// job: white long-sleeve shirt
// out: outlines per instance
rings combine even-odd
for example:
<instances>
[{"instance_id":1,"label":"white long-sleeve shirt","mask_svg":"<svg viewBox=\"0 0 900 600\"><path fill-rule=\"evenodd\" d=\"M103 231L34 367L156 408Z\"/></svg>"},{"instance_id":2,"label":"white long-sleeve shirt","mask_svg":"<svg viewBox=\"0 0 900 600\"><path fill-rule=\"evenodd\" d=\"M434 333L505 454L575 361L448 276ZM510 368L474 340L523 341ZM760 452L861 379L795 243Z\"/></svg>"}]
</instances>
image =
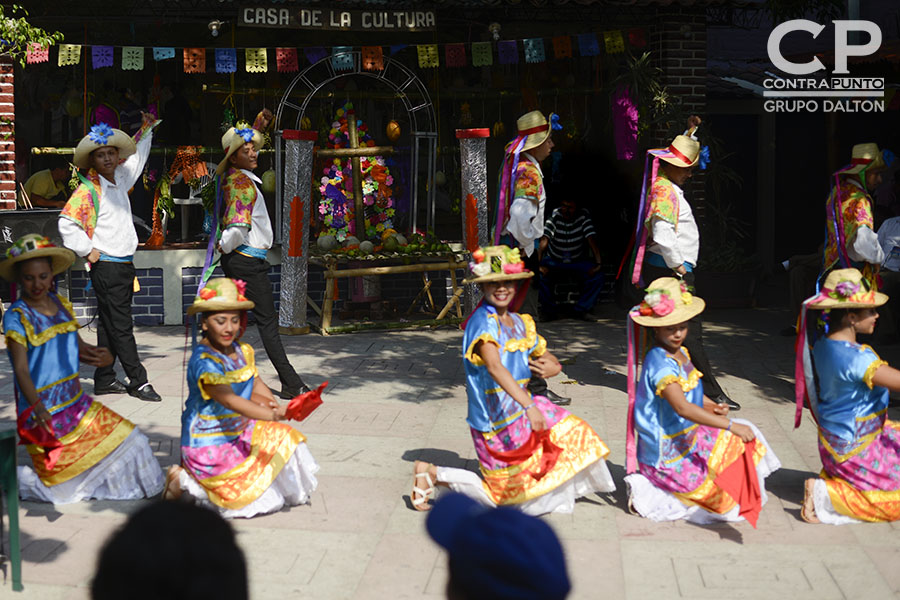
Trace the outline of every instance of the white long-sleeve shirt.
<instances>
[{"instance_id":1,"label":"white long-sleeve shirt","mask_svg":"<svg viewBox=\"0 0 900 600\"><path fill-rule=\"evenodd\" d=\"M847 249L847 255L851 260L859 262L865 262L877 265L881 265L884 261L885 253L879 240L879 236L869 226L859 226L852 240L850 240ZM859 188L865 191L860 183L850 178L849 182Z\"/></svg>"},{"instance_id":2,"label":"white long-sleeve shirt","mask_svg":"<svg viewBox=\"0 0 900 600\"><path fill-rule=\"evenodd\" d=\"M678 197L678 204L679 210L677 222L677 229L674 224L654 216L651 220L651 242L647 247L648 251L662 256L667 266L674 269L685 263L696 266L698 258L700 241L699 230L693 216L691 206L687 201L681 188L677 184L671 183Z\"/></svg>"},{"instance_id":3,"label":"white long-sleeve shirt","mask_svg":"<svg viewBox=\"0 0 900 600\"><path fill-rule=\"evenodd\" d=\"M893 271L900 271L900 217L892 217L883 222L877 233L877 238L883 252L886 257L882 264L883 268Z\"/></svg>"},{"instance_id":4,"label":"white long-sleeve shirt","mask_svg":"<svg viewBox=\"0 0 900 600\"><path fill-rule=\"evenodd\" d=\"M258 184L262 183L260 179L249 170L241 169L244 174L248 176L255 186L256 198L251 215L251 226L248 231L247 227L237 226L229 227L223 231L220 243L222 252L226 254L231 252L241 245L267 250L272 247L273 239L273 232L264 197L259 188Z\"/></svg>"},{"instance_id":5,"label":"white long-sleeve shirt","mask_svg":"<svg viewBox=\"0 0 900 600\"><path fill-rule=\"evenodd\" d=\"M58 227L64 246L70 249L79 256L85 257L95 248L100 252L109 256L124 257L133 255L138 245L138 240L132 219L132 212L128 192L138 181L150 152L152 140L152 129L144 133L136 145L136 152L115 168L114 184L101 175L99 177L100 186L99 209L96 226L92 238L88 236L84 230L68 218L59 218Z\"/></svg>"},{"instance_id":6,"label":"white long-sleeve shirt","mask_svg":"<svg viewBox=\"0 0 900 600\"><path fill-rule=\"evenodd\" d=\"M536 202L529 197L522 197L514 199L510 206L510 212L507 224L501 234L510 233L519 243L528 257L535 251L535 241L541 238L544 232L544 216L546 200L546 193L542 184L543 176L539 162L527 152L520 155L532 163L541 179L539 194Z\"/></svg>"}]
</instances>

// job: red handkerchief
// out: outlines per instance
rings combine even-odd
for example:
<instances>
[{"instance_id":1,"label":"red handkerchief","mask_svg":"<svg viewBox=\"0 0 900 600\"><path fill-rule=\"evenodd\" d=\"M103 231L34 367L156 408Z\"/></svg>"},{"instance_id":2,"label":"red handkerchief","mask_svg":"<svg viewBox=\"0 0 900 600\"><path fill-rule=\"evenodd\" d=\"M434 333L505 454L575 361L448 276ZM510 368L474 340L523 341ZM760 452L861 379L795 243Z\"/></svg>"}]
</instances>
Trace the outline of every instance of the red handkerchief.
<instances>
[{"instance_id":1,"label":"red handkerchief","mask_svg":"<svg viewBox=\"0 0 900 600\"><path fill-rule=\"evenodd\" d=\"M756 448L756 439L744 445L744 452L741 457L729 466L716 477L715 484L729 494L740 506L739 513L755 528L762 506L758 475L752 458Z\"/></svg>"},{"instance_id":2,"label":"red handkerchief","mask_svg":"<svg viewBox=\"0 0 900 600\"><path fill-rule=\"evenodd\" d=\"M17 420L17 427L20 438L20 444L24 445L29 444L37 445L43 449L45 454L44 460L46 468L49 470L53 469L62 451L63 444L49 432L39 425L29 429L25 428L25 423L34 409L33 405L20 414Z\"/></svg>"},{"instance_id":3,"label":"red handkerchief","mask_svg":"<svg viewBox=\"0 0 900 600\"><path fill-rule=\"evenodd\" d=\"M317 389L299 395L292 399L289 403L285 414L287 419L292 420L302 421L306 418L319 406L323 403L321 396L322 392L328 384L327 380L321 384Z\"/></svg>"}]
</instances>

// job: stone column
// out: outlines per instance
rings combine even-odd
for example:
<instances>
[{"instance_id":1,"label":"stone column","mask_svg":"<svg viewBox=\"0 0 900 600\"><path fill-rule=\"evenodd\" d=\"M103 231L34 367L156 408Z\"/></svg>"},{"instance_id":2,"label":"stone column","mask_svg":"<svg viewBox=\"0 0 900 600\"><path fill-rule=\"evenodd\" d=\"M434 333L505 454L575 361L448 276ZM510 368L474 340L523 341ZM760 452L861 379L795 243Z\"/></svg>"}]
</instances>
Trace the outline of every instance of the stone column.
<instances>
[{"instance_id":1,"label":"stone column","mask_svg":"<svg viewBox=\"0 0 900 600\"><path fill-rule=\"evenodd\" d=\"M284 130L281 134L284 145L284 171L278 175L283 178L282 191L282 250L279 323L282 333L291 334L307 333L309 329L306 317L309 238L309 218L311 207L311 189L314 144L318 136L318 131Z\"/></svg>"},{"instance_id":2,"label":"stone column","mask_svg":"<svg viewBox=\"0 0 900 600\"><path fill-rule=\"evenodd\" d=\"M456 130L456 136L460 143L461 181L461 208L464 248L470 252L478 248L489 244L488 206L486 140L490 135L490 130L486 128ZM475 285L467 285L465 292L465 312L470 313L480 299L480 290Z\"/></svg>"}]
</instances>

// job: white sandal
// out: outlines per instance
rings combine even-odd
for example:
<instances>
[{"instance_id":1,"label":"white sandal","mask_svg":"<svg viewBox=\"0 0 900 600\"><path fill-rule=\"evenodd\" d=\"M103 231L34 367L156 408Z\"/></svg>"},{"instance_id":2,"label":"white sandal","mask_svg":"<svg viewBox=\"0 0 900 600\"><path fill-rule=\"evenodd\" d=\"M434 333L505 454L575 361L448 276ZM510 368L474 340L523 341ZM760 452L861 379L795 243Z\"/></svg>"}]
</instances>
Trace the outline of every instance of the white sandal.
<instances>
[{"instance_id":1,"label":"white sandal","mask_svg":"<svg viewBox=\"0 0 900 600\"><path fill-rule=\"evenodd\" d=\"M411 497L412 504L415 509L421 511L426 511L431 509L431 505L427 503L434 494L434 483L427 470L422 472L414 473L414 484ZM416 485L418 479L424 477L428 487L424 490ZM417 493L420 497L416 498Z\"/></svg>"}]
</instances>

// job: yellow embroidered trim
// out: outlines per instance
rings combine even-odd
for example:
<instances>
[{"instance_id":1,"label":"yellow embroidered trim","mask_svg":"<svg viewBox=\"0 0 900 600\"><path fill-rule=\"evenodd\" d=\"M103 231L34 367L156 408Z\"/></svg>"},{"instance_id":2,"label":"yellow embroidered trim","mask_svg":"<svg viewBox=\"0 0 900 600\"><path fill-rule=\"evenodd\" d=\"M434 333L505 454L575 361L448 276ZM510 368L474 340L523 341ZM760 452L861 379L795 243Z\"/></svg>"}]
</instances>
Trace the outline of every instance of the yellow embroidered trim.
<instances>
[{"instance_id":1,"label":"yellow embroidered trim","mask_svg":"<svg viewBox=\"0 0 900 600\"><path fill-rule=\"evenodd\" d=\"M5 334L7 341L11 340L21 345L27 349L28 345L27 339L21 334L17 332L8 330Z\"/></svg>"},{"instance_id":2,"label":"yellow embroidered trim","mask_svg":"<svg viewBox=\"0 0 900 600\"><path fill-rule=\"evenodd\" d=\"M59 405L55 406L48 411L53 415L63 410L81 398L83 394L83 390L79 389L77 394L67 401Z\"/></svg>"},{"instance_id":3,"label":"yellow embroidered trim","mask_svg":"<svg viewBox=\"0 0 900 600\"><path fill-rule=\"evenodd\" d=\"M475 351L475 347L479 342L492 343L496 345L499 349L500 346L496 339L489 333L483 333L470 344L464 355L464 359L469 361L475 366L484 366L484 361Z\"/></svg>"},{"instance_id":4,"label":"yellow embroidered trim","mask_svg":"<svg viewBox=\"0 0 900 600\"><path fill-rule=\"evenodd\" d=\"M679 432L673 434L667 435L662 436L667 439L672 439L680 436L685 434L689 432L699 426L695 423L694 423L683 430Z\"/></svg>"},{"instance_id":5,"label":"yellow embroidered trim","mask_svg":"<svg viewBox=\"0 0 900 600\"><path fill-rule=\"evenodd\" d=\"M205 415L201 414L197 415L199 419L208 420L221 420L229 418L233 418L243 416L236 412L232 412L224 415Z\"/></svg>"},{"instance_id":6,"label":"yellow embroidered trim","mask_svg":"<svg viewBox=\"0 0 900 600\"><path fill-rule=\"evenodd\" d=\"M878 368L888 365L887 361L877 359L873 360L867 368L863 376L863 380L869 389L873 389L873 380L874 375Z\"/></svg>"},{"instance_id":7,"label":"yellow embroidered trim","mask_svg":"<svg viewBox=\"0 0 900 600\"><path fill-rule=\"evenodd\" d=\"M542 336L538 335L538 344L534 351L531 353L531 357L540 357L545 353L547 348L547 344L546 340Z\"/></svg>"},{"instance_id":8,"label":"yellow embroidered trim","mask_svg":"<svg viewBox=\"0 0 900 600\"><path fill-rule=\"evenodd\" d=\"M494 393L498 393L502 391L502 387L495 387L497 388L492 388L485 390L485 393L489 394ZM530 381L530 377L525 379L521 379L516 381L519 385L522 385Z\"/></svg>"},{"instance_id":9,"label":"yellow embroidered trim","mask_svg":"<svg viewBox=\"0 0 900 600\"><path fill-rule=\"evenodd\" d=\"M697 369L695 367L687 379L681 376L669 375L664 376L658 383L656 389L656 395L661 396L664 389L669 385L677 382L685 393L696 388L703 374Z\"/></svg>"},{"instance_id":10,"label":"yellow embroidered trim","mask_svg":"<svg viewBox=\"0 0 900 600\"><path fill-rule=\"evenodd\" d=\"M35 332L33 325L29 322L21 308L16 308L11 311L20 313L20 319L25 329L28 342L33 346L39 346L47 342L59 334L66 333L79 330L79 325L72 315L70 310L70 320L54 325L39 333ZM20 339L13 338L18 342ZM22 344L27 347L28 344Z\"/></svg>"},{"instance_id":11,"label":"yellow embroidered trim","mask_svg":"<svg viewBox=\"0 0 900 600\"><path fill-rule=\"evenodd\" d=\"M243 432L243 430L231 430L233 431L228 431L205 433L191 433L190 436L192 438L204 438L220 436L240 436Z\"/></svg>"},{"instance_id":12,"label":"yellow embroidered trim","mask_svg":"<svg viewBox=\"0 0 900 600\"><path fill-rule=\"evenodd\" d=\"M201 374L198 379L201 395L204 400L210 400L212 397L205 391L204 384L216 385L223 384L244 383L256 375L256 368L251 364L247 364L242 368L222 374L218 374L206 372Z\"/></svg>"},{"instance_id":13,"label":"yellow embroidered trim","mask_svg":"<svg viewBox=\"0 0 900 600\"><path fill-rule=\"evenodd\" d=\"M75 373L59 380L37 389L36 390L37 393L40 393L55 386L75 378L80 374Z\"/></svg>"},{"instance_id":14,"label":"yellow embroidered trim","mask_svg":"<svg viewBox=\"0 0 900 600\"><path fill-rule=\"evenodd\" d=\"M819 441L837 462L843 462L865 450L872 441L882 433L883 428L859 438L860 444L848 453L842 455L837 453L824 436L820 428L819 435ZM855 422L861 422L884 415L888 409L883 410L864 417L857 417Z\"/></svg>"},{"instance_id":15,"label":"yellow embroidered trim","mask_svg":"<svg viewBox=\"0 0 900 600\"><path fill-rule=\"evenodd\" d=\"M519 316L523 321L525 328L526 334L525 338L511 339L505 343L504 350L508 352L526 351L531 349L535 344L537 337L536 328L532 317L527 314L520 314Z\"/></svg>"}]
</instances>

